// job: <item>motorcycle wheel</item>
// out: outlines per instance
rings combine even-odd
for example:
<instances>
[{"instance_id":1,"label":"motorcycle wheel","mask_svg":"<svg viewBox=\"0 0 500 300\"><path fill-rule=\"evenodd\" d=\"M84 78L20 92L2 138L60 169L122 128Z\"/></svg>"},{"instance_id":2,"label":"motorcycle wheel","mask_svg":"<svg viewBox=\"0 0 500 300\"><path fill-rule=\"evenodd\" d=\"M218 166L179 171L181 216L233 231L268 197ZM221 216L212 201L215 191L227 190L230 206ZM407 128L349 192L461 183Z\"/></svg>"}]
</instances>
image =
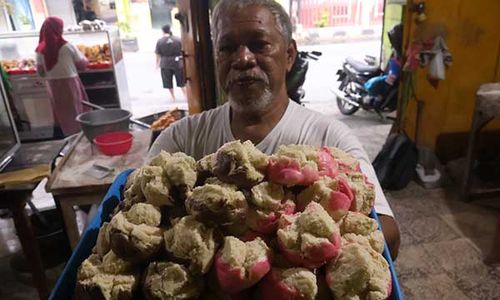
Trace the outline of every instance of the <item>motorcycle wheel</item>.
<instances>
[{"instance_id":1,"label":"motorcycle wheel","mask_svg":"<svg viewBox=\"0 0 500 300\"><path fill-rule=\"evenodd\" d=\"M339 97L336 98L337 102L337 105L341 113L345 115L351 115L355 113L359 108L359 107L353 105Z\"/></svg>"}]
</instances>

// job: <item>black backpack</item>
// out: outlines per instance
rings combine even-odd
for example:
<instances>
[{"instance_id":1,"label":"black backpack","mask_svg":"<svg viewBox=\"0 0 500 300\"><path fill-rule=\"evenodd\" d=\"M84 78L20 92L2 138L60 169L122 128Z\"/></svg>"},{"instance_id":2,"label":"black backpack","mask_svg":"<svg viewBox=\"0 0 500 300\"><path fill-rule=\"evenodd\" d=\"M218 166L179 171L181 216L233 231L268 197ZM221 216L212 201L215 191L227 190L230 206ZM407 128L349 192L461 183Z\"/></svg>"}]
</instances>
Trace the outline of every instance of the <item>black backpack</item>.
<instances>
[{"instance_id":1,"label":"black backpack","mask_svg":"<svg viewBox=\"0 0 500 300\"><path fill-rule=\"evenodd\" d=\"M417 149L414 143L410 140L406 134L393 133L388 138L382 149L378 154L373 162L373 166L374 168L382 188L392 190L398 190L404 188L413 178L415 173L417 161Z\"/></svg>"}]
</instances>

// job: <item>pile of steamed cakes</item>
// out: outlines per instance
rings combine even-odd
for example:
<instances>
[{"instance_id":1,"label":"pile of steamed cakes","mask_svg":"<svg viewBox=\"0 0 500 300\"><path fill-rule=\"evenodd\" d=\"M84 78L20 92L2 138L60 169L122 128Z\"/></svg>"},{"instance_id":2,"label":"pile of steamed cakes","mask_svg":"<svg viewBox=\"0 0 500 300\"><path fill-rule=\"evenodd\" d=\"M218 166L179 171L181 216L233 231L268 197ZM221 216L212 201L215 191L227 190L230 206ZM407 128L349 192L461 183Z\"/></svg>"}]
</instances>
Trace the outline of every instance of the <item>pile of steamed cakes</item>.
<instances>
[{"instance_id":1,"label":"pile of steamed cakes","mask_svg":"<svg viewBox=\"0 0 500 300\"><path fill-rule=\"evenodd\" d=\"M124 192L124 199L115 210L110 220L101 227L93 253L80 265L77 281L76 295L78 299L346 299L387 299L391 292L391 277L388 264L382 255L384 240L375 220L367 216L373 207L375 196L374 187L361 172L358 162L351 156L336 148L291 145L281 146L272 157L262 153L250 142L233 141L224 145L216 152L197 161L182 153L171 153L162 152L149 163L130 174Z\"/></svg>"}]
</instances>

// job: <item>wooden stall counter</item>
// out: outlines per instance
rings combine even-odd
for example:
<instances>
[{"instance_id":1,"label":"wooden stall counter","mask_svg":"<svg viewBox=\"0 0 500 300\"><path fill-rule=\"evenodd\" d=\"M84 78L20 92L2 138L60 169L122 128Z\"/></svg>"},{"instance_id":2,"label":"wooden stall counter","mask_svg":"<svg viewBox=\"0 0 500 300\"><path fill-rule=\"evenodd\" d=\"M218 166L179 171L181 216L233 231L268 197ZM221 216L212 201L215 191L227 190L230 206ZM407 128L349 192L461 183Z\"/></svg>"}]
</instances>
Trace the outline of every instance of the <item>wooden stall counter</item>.
<instances>
[{"instance_id":1,"label":"wooden stall counter","mask_svg":"<svg viewBox=\"0 0 500 300\"><path fill-rule=\"evenodd\" d=\"M34 285L37 290L40 299L47 299L49 291L43 265L38 243L30 219L25 208L27 203L31 203L32 196L32 192L40 182L44 178L49 176L51 171L51 164L65 145L65 141L50 141L46 142L28 143L21 144L19 151L15 154L14 158L0 174L0 209L6 209L10 210L23 252L30 266Z\"/></svg>"},{"instance_id":2,"label":"wooden stall counter","mask_svg":"<svg viewBox=\"0 0 500 300\"><path fill-rule=\"evenodd\" d=\"M134 137L131 149L127 154L118 156L107 156L99 152L96 146L91 144L86 137L81 134L77 137L70 151L59 163L49 179L46 187L47 191L53 194L55 200L60 207L62 212L66 231L72 250L77 245L80 235L78 228L74 206L94 204L99 204L103 198L108 188L119 173L130 168L137 168L143 165L145 161L149 147L151 136L151 131L147 130L131 132ZM106 173L106 169L112 170Z\"/></svg>"}]
</instances>

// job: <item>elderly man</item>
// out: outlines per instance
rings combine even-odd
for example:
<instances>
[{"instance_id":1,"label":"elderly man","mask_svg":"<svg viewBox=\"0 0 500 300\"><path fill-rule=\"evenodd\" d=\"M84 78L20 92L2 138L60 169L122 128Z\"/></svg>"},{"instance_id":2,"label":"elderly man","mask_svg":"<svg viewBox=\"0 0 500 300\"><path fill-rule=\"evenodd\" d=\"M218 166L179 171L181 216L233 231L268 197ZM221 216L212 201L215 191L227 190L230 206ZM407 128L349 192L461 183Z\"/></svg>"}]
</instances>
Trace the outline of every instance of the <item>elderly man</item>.
<instances>
[{"instance_id":1,"label":"elderly man","mask_svg":"<svg viewBox=\"0 0 500 300\"><path fill-rule=\"evenodd\" d=\"M289 100L285 84L286 73L292 68L297 52L296 45L291 36L292 31L289 17L280 5L272 0L221 0L214 10L212 22L217 74L220 84L228 99L228 103L214 109L181 120L163 131L151 148L150 156L154 156L162 150L173 152L181 151L198 159L215 152L223 144L237 139L252 141L258 149L268 154L274 153L280 145L293 144L303 144L338 147L359 159L362 169L376 188L376 201L375 206L380 216L383 231L393 257L396 258L399 245L399 230L367 156L360 144L345 125L321 114L307 109Z\"/></svg>"}]
</instances>

